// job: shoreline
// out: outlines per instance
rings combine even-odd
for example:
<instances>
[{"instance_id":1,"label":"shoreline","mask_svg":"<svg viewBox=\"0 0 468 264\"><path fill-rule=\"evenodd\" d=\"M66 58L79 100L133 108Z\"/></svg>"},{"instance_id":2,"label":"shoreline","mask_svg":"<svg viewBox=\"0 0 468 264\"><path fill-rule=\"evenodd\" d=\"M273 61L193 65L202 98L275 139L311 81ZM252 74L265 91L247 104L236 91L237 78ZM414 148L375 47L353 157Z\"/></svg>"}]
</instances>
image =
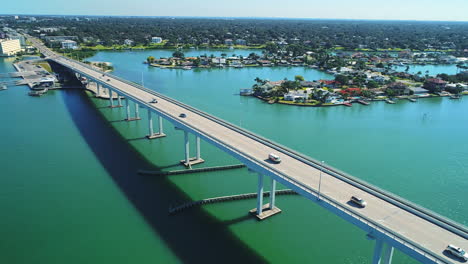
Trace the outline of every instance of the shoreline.
<instances>
[{"instance_id":1,"label":"shoreline","mask_svg":"<svg viewBox=\"0 0 468 264\"><path fill-rule=\"evenodd\" d=\"M253 97L261 100L270 104L277 104L293 106L306 107L326 107L343 106L350 107L344 103L349 103L354 104L352 103L362 104L357 101L362 100L369 102L383 102L391 98L369 99L353 99L346 101L342 103L335 104L331 103L316 104L306 103L297 103L293 101L276 100L254 95L248 96L249 97ZM438 98L449 97L452 95L436 95L432 94L428 96L416 96L396 97L391 100L397 101L402 100L407 100L411 98L419 100L419 99ZM461 97L468 96L468 90L460 94Z\"/></svg>"}]
</instances>

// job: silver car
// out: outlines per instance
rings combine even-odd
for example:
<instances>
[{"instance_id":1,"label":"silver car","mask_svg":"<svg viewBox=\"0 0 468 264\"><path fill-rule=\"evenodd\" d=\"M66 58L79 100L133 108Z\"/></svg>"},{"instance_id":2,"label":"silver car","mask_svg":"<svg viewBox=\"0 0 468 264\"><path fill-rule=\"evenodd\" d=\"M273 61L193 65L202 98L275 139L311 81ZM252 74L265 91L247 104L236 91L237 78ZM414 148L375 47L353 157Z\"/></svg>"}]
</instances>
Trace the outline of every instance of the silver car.
<instances>
[{"instance_id":1,"label":"silver car","mask_svg":"<svg viewBox=\"0 0 468 264\"><path fill-rule=\"evenodd\" d=\"M450 245L447 246L446 250L452 254L453 255L459 258L464 260L468 260L468 253L464 250L459 247L450 244Z\"/></svg>"},{"instance_id":2,"label":"silver car","mask_svg":"<svg viewBox=\"0 0 468 264\"><path fill-rule=\"evenodd\" d=\"M353 203L363 208L368 204L361 198L356 196L352 196L350 200Z\"/></svg>"}]
</instances>

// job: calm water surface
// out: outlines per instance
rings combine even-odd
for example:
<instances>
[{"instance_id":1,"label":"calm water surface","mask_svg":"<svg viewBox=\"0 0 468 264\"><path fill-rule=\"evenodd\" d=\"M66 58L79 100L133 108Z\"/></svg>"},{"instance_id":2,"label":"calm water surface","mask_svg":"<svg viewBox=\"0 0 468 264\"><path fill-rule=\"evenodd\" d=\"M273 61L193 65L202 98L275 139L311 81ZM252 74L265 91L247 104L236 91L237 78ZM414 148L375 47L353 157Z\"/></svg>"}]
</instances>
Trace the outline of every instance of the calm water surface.
<instances>
[{"instance_id":1,"label":"calm water surface","mask_svg":"<svg viewBox=\"0 0 468 264\"><path fill-rule=\"evenodd\" d=\"M12 87L0 93L0 104L2 108L0 138L2 176L0 180L0 209L3 213L0 228L3 238L0 244L0 259L7 263L149 263L214 262L225 261L253 263L265 262L282 263L370 263L374 243L365 239L365 233L299 196L279 197L277 203L284 213L260 223L246 216L246 212L255 206L254 200L211 205L174 216L167 216L167 207L188 200L256 191L256 176L244 170L167 177L143 176L136 173L141 169L173 170L182 168L176 163L183 158L183 134L165 122L166 138L150 141L141 138L147 133L147 122L123 122L124 109L106 109L108 102L95 99L78 90L56 91L40 98L27 97L27 87ZM149 68L141 63L149 54L158 57L171 55L169 51L142 51L138 52L100 52L92 60L111 61L116 69L115 74L151 88L286 145L431 209L466 225L468 216L467 202L468 144L465 138L468 131L468 97L458 101L438 98L422 100L416 103L400 101L395 105L377 103L367 106L320 108L305 108L266 104L256 99L238 96L239 89L252 86L254 77L276 80L302 75L309 80L331 77L311 69L285 68L208 69L190 71ZM202 142L202 157L207 160L205 166L235 164L237 160ZM0 72L14 71L9 60L1 59ZM397 251L395 263L416 263Z\"/></svg>"}]
</instances>

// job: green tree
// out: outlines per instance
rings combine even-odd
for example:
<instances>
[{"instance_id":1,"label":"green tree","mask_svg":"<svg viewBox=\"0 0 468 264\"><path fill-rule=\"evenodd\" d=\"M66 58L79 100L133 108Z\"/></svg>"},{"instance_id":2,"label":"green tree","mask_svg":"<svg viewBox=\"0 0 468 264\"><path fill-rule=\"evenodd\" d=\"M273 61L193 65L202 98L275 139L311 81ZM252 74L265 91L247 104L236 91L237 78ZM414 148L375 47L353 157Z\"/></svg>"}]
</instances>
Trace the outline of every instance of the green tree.
<instances>
[{"instance_id":1,"label":"green tree","mask_svg":"<svg viewBox=\"0 0 468 264\"><path fill-rule=\"evenodd\" d=\"M184 53L178 50L176 51L172 54L173 57L180 58L184 58Z\"/></svg>"},{"instance_id":2,"label":"green tree","mask_svg":"<svg viewBox=\"0 0 468 264\"><path fill-rule=\"evenodd\" d=\"M336 81L342 84L343 85L347 85L349 82L349 77L345 75L339 74L335 76L335 81Z\"/></svg>"},{"instance_id":3,"label":"green tree","mask_svg":"<svg viewBox=\"0 0 468 264\"><path fill-rule=\"evenodd\" d=\"M151 56L147 57L147 62L151 64L152 63L155 61L155 57Z\"/></svg>"},{"instance_id":4,"label":"green tree","mask_svg":"<svg viewBox=\"0 0 468 264\"><path fill-rule=\"evenodd\" d=\"M366 86L369 88L374 89L372 88L377 88L379 86L377 82L372 80L368 81L368 82Z\"/></svg>"},{"instance_id":5,"label":"green tree","mask_svg":"<svg viewBox=\"0 0 468 264\"><path fill-rule=\"evenodd\" d=\"M303 81L305 80L303 76L299 75L296 75L295 77L295 81L300 81L298 82Z\"/></svg>"}]
</instances>

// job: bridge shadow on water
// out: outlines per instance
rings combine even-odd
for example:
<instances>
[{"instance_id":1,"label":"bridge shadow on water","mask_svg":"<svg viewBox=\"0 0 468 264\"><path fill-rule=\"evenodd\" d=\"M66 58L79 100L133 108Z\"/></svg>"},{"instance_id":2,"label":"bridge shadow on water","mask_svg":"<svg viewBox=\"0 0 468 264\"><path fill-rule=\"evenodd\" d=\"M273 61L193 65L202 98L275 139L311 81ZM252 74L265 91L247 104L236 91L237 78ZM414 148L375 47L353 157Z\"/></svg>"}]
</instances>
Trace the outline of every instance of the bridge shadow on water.
<instances>
[{"instance_id":1,"label":"bridge shadow on water","mask_svg":"<svg viewBox=\"0 0 468 264\"><path fill-rule=\"evenodd\" d=\"M102 165L127 198L140 213L151 227L156 235L162 238L175 255L184 263L266 263L265 259L256 253L231 233L226 222L220 221L208 214L200 208L189 210L182 215L172 216L168 215L168 208L172 203L191 200L180 189L165 177L148 177L137 174L138 169L155 170L161 169L151 164L128 143L109 123L102 115L83 91L75 90L68 90L61 93L68 110L76 126L90 148L94 153ZM244 216L232 222L245 220Z\"/></svg>"}]
</instances>

